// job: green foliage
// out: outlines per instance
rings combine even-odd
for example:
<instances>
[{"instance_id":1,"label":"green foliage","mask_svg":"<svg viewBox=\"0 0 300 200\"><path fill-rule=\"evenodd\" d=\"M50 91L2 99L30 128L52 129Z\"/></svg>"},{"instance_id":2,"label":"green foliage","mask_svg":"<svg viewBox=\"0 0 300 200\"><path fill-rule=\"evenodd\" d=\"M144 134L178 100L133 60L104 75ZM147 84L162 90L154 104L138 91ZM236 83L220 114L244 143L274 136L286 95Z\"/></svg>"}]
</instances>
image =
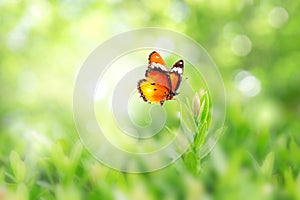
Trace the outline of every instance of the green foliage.
<instances>
[{"instance_id":1,"label":"green foliage","mask_svg":"<svg viewBox=\"0 0 300 200\"><path fill-rule=\"evenodd\" d=\"M17 152L13 151L12 151L10 155L10 162L14 176L14 181L15 179L16 183L20 183L24 181L26 173L26 168L25 164L20 158L19 154Z\"/></svg>"},{"instance_id":2,"label":"green foliage","mask_svg":"<svg viewBox=\"0 0 300 200\"><path fill-rule=\"evenodd\" d=\"M272 152L270 152L266 157L261 167L262 174L268 178L271 178L272 176L273 171L274 159L274 153Z\"/></svg>"},{"instance_id":3,"label":"green foliage","mask_svg":"<svg viewBox=\"0 0 300 200\"><path fill-rule=\"evenodd\" d=\"M195 174L199 173L201 160L202 158L200 154L200 151L203 147L204 142L206 138L208 130L211 117L210 108L210 102L209 98L208 93L201 90L201 96L196 92L191 104L187 98L187 104L183 103L182 101L181 106L182 119L183 123L194 138L190 142L191 144L188 150L183 156L185 164L188 170ZM189 107L186 105L191 105L193 105Z\"/></svg>"},{"instance_id":4,"label":"green foliage","mask_svg":"<svg viewBox=\"0 0 300 200\"><path fill-rule=\"evenodd\" d=\"M183 123L186 127L188 132L191 133L195 133L197 129L196 125L191 109L189 109L187 105L185 103L181 103L181 112L180 112L182 116L181 116Z\"/></svg>"},{"instance_id":5,"label":"green foliage","mask_svg":"<svg viewBox=\"0 0 300 200\"><path fill-rule=\"evenodd\" d=\"M300 199L300 122L300 106L299 33L300 5L299 1L222 1L212 0L194 1L190 0L182 1L122 1L118 0L100 1L33 1L1 0L0 5L1 28L0 33L0 83L1 87L0 112L0 199L180 199ZM174 164L159 171L145 174L127 174L113 170L95 160L83 147L78 138L72 115L72 96L74 80L80 66L88 55L99 44L112 36L127 30L148 26L168 28L186 34L205 47L218 66L225 84L227 100L226 132L222 128L217 134L222 136L213 150L206 156L202 156L206 142L210 136L208 132L212 119L211 112L212 106L209 91L196 93L194 98L180 103L181 119L191 134L187 136L192 144L182 157ZM248 40L235 40L241 36L247 36ZM248 72L247 78L241 76L240 72ZM258 81L258 86L253 83L253 77ZM175 118L170 124L177 124Z\"/></svg>"}]
</instances>

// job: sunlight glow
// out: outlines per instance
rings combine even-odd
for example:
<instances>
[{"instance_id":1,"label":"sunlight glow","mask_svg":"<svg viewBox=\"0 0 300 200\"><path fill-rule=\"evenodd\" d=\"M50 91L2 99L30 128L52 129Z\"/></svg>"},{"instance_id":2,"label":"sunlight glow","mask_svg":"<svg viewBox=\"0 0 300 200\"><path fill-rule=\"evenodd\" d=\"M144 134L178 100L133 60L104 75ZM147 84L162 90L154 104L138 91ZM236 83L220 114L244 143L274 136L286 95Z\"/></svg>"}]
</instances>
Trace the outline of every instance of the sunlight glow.
<instances>
[{"instance_id":1,"label":"sunlight glow","mask_svg":"<svg viewBox=\"0 0 300 200\"><path fill-rule=\"evenodd\" d=\"M36 75L32 72L28 71L24 71L19 75L18 80L19 89L24 92L32 93L36 91L37 87L37 79Z\"/></svg>"},{"instance_id":2,"label":"sunlight glow","mask_svg":"<svg viewBox=\"0 0 300 200\"><path fill-rule=\"evenodd\" d=\"M107 94L108 90L108 86L106 82L107 81L102 80L100 84L99 84L97 89L96 90L95 100L101 100L105 98Z\"/></svg>"}]
</instances>

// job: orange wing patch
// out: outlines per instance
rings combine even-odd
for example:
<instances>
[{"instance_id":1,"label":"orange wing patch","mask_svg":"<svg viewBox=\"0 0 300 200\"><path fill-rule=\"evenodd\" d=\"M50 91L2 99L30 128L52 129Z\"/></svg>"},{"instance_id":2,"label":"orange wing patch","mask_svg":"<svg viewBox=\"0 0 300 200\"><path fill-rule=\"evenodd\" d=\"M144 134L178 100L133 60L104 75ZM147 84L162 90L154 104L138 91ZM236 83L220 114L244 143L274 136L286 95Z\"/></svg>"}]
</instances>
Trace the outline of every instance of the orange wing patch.
<instances>
[{"instance_id":1,"label":"orange wing patch","mask_svg":"<svg viewBox=\"0 0 300 200\"><path fill-rule=\"evenodd\" d=\"M145 79L143 79L139 81L138 85L138 89L141 95L145 102L157 104L159 103L162 105L165 100L166 100L166 96L170 93L170 89L166 87L155 83Z\"/></svg>"},{"instance_id":2,"label":"orange wing patch","mask_svg":"<svg viewBox=\"0 0 300 200\"><path fill-rule=\"evenodd\" d=\"M151 68L147 70L145 76L147 79L148 80L157 84L165 87L169 89L170 89L170 78L167 72L164 71L159 68L155 68L151 69Z\"/></svg>"},{"instance_id":3,"label":"orange wing patch","mask_svg":"<svg viewBox=\"0 0 300 200\"><path fill-rule=\"evenodd\" d=\"M181 80L180 76L176 73L170 73L169 76L171 81L172 89L171 87L172 91L176 91L178 87Z\"/></svg>"},{"instance_id":4,"label":"orange wing patch","mask_svg":"<svg viewBox=\"0 0 300 200\"><path fill-rule=\"evenodd\" d=\"M149 65L153 64L154 63L158 63L164 66L166 66L166 64L162 57L155 51L153 51L149 56Z\"/></svg>"},{"instance_id":5,"label":"orange wing patch","mask_svg":"<svg viewBox=\"0 0 300 200\"><path fill-rule=\"evenodd\" d=\"M172 86L171 90L175 92L178 88L181 82L183 72L184 68L184 64L183 60L180 60L176 62L171 69L169 73L170 81Z\"/></svg>"}]
</instances>

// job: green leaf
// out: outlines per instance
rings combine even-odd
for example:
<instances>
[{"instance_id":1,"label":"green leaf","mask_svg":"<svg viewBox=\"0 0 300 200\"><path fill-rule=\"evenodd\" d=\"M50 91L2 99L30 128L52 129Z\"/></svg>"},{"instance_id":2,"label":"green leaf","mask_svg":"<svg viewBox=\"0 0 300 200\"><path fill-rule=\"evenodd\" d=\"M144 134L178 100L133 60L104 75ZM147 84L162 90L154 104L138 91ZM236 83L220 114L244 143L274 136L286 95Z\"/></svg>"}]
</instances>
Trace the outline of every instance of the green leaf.
<instances>
[{"instance_id":1,"label":"green leaf","mask_svg":"<svg viewBox=\"0 0 300 200\"><path fill-rule=\"evenodd\" d=\"M195 134L197 129L197 127L194 120L193 115L191 111L192 110L189 110L186 104L182 103L181 104L181 112L182 120L186 127L191 133Z\"/></svg>"},{"instance_id":2,"label":"green leaf","mask_svg":"<svg viewBox=\"0 0 300 200\"><path fill-rule=\"evenodd\" d=\"M195 94L192 101L192 106L191 110L192 108L194 118L195 118L197 119L199 115L200 111L200 98L198 93L195 93Z\"/></svg>"},{"instance_id":3,"label":"green leaf","mask_svg":"<svg viewBox=\"0 0 300 200\"><path fill-rule=\"evenodd\" d=\"M201 148L206 137L207 133L207 128L208 130L207 123L205 122L203 123L201 123L203 124L199 126L198 129L197 133L195 137L194 144L194 148L195 150Z\"/></svg>"},{"instance_id":4,"label":"green leaf","mask_svg":"<svg viewBox=\"0 0 300 200\"><path fill-rule=\"evenodd\" d=\"M205 94L201 97L200 101L201 103L200 108L200 112L197 119L197 123L200 124L207 120L207 119L209 115L210 103L209 99L208 94L206 91Z\"/></svg>"},{"instance_id":5,"label":"green leaf","mask_svg":"<svg viewBox=\"0 0 300 200\"><path fill-rule=\"evenodd\" d=\"M295 181L295 188L300 188L300 172L299 172ZM300 190L296 190L297 199L300 199Z\"/></svg>"},{"instance_id":6,"label":"green leaf","mask_svg":"<svg viewBox=\"0 0 300 200\"><path fill-rule=\"evenodd\" d=\"M289 168L285 170L284 173L284 178L286 190L289 191L290 194L294 194L295 192L296 187L294 186L296 186L295 181L293 177L293 174L291 168Z\"/></svg>"},{"instance_id":7,"label":"green leaf","mask_svg":"<svg viewBox=\"0 0 300 200\"><path fill-rule=\"evenodd\" d=\"M264 161L263 162L261 169L263 174L264 175L269 178L272 176L274 161L274 152L270 152L266 157Z\"/></svg>"},{"instance_id":8,"label":"green leaf","mask_svg":"<svg viewBox=\"0 0 300 200\"><path fill-rule=\"evenodd\" d=\"M25 200L29 199L29 195L27 187L24 183L20 183L20 185L19 183L16 191L16 196L18 200Z\"/></svg>"},{"instance_id":9,"label":"green leaf","mask_svg":"<svg viewBox=\"0 0 300 200\"><path fill-rule=\"evenodd\" d=\"M187 151L189 152L186 152L184 159L185 164L188 169L195 174L197 173L198 169L198 161L197 157L195 153L191 151Z\"/></svg>"},{"instance_id":10,"label":"green leaf","mask_svg":"<svg viewBox=\"0 0 300 200\"><path fill-rule=\"evenodd\" d=\"M81 142L77 142L74 146L71 152L70 159L73 161L71 162L75 162L77 163L80 158L81 154L82 154L82 150L83 148Z\"/></svg>"},{"instance_id":11,"label":"green leaf","mask_svg":"<svg viewBox=\"0 0 300 200\"><path fill-rule=\"evenodd\" d=\"M26 173L26 166L24 162L21 159L18 153L14 151L13 150L10 154L10 162L15 179L17 183L20 183L24 181Z\"/></svg>"},{"instance_id":12,"label":"green leaf","mask_svg":"<svg viewBox=\"0 0 300 200\"><path fill-rule=\"evenodd\" d=\"M65 155L61 144L60 141L57 140L56 142L52 144L51 151L51 158L56 168L61 170L64 166Z\"/></svg>"},{"instance_id":13,"label":"green leaf","mask_svg":"<svg viewBox=\"0 0 300 200\"><path fill-rule=\"evenodd\" d=\"M4 168L0 168L0 182L1 184L4 180L5 175L4 177L5 173L5 172Z\"/></svg>"},{"instance_id":14,"label":"green leaf","mask_svg":"<svg viewBox=\"0 0 300 200\"><path fill-rule=\"evenodd\" d=\"M258 162L254 157L248 150L247 152L251 160L255 170L259 173L261 170L261 168Z\"/></svg>"},{"instance_id":15,"label":"green leaf","mask_svg":"<svg viewBox=\"0 0 300 200\"><path fill-rule=\"evenodd\" d=\"M64 187L61 185L57 185L55 189L55 195L56 199L60 200L64 200L68 199L77 200L81 199L80 190L74 185L69 185L65 187Z\"/></svg>"},{"instance_id":16,"label":"green leaf","mask_svg":"<svg viewBox=\"0 0 300 200\"><path fill-rule=\"evenodd\" d=\"M196 120L196 122L200 124L202 121L201 121L204 109L206 103L204 99L200 99L202 100L199 102L201 102L200 109L198 116Z\"/></svg>"},{"instance_id":17,"label":"green leaf","mask_svg":"<svg viewBox=\"0 0 300 200\"><path fill-rule=\"evenodd\" d=\"M220 137L226 130L226 127L221 127L223 128L220 128L213 133L212 134L209 139L211 140L209 141L207 141L203 143L200 149L199 154L198 154L201 159L205 157L212 149L216 143L217 141ZM208 122L207 125L208 127Z\"/></svg>"}]
</instances>

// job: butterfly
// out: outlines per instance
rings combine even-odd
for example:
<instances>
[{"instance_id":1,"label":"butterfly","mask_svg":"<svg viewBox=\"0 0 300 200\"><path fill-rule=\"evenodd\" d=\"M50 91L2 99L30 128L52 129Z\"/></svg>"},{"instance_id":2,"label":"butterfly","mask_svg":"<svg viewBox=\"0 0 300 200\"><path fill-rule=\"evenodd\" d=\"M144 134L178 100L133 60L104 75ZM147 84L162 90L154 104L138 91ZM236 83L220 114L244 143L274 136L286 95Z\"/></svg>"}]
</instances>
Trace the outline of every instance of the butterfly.
<instances>
[{"instance_id":1,"label":"butterfly","mask_svg":"<svg viewBox=\"0 0 300 200\"><path fill-rule=\"evenodd\" d=\"M149 60L148 68L145 74L145 79L139 80L137 85L139 93L141 98L142 97L145 102L152 104L159 104L163 105L166 100L171 100L175 95L179 94L176 92L180 85L184 68L184 61L182 60L177 61L169 71L163 58L154 50L149 56L148 60Z\"/></svg>"}]
</instances>

